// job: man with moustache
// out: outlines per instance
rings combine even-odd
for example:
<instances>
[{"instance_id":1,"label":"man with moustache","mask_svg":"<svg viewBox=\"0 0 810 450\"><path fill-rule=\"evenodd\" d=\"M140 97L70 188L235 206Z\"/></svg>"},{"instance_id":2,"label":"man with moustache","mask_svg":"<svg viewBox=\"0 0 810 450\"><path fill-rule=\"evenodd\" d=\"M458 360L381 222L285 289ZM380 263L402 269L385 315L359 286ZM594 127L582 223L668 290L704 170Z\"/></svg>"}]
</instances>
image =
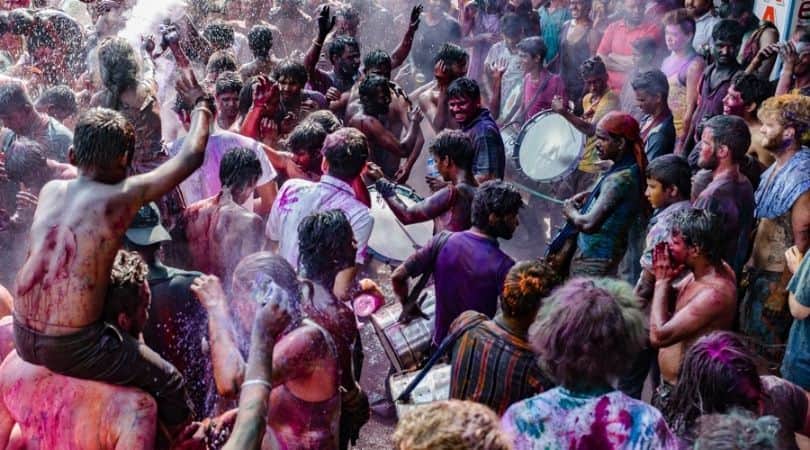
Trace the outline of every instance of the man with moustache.
<instances>
[{"instance_id":1,"label":"man with moustache","mask_svg":"<svg viewBox=\"0 0 810 450\"><path fill-rule=\"evenodd\" d=\"M764 101L758 116L761 122L762 146L774 155L776 161L764 174L755 195L756 206L753 213L758 221L751 257L746 265L745 292L740 311L740 326L742 331L753 339L757 346L758 353L766 358L772 369L778 368L783 356L792 318L788 306L786 286L790 278L790 271L786 269L785 251L795 245L802 254L810 245L810 151L805 145L810 127L810 98L799 95L781 95Z\"/></svg>"},{"instance_id":2,"label":"man with moustache","mask_svg":"<svg viewBox=\"0 0 810 450\"><path fill-rule=\"evenodd\" d=\"M646 189L645 175L647 163L643 148L638 122L628 114L620 112L610 112L596 126L596 147L600 160L613 162L612 167L604 173L592 190L579 193L564 202L563 213L569 223L568 228L576 231L576 247L570 265L570 276L602 276L615 275L619 262L627 250L629 233L637 218L648 213L649 204L643 194ZM566 233L561 233L550 246L551 255L559 256L560 240L565 238ZM565 266L559 261L553 261L560 267Z\"/></svg>"}]
</instances>

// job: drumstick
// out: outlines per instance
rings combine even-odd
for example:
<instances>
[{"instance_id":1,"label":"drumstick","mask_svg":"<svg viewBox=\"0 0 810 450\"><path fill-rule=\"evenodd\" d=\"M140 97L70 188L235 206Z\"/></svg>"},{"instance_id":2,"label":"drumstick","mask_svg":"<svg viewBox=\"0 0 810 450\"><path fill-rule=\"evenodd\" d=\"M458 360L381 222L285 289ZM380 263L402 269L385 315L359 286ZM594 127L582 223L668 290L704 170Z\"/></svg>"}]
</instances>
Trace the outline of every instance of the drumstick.
<instances>
[{"instance_id":1,"label":"drumstick","mask_svg":"<svg viewBox=\"0 0 810 450\"><path fill-rule=\"evenodd\" d=\"M563 205L564 201L547 195L536 191L518 183L510 181L510 183L519 188L535 196L540 198L551 202L556 204Z\"/></svg>"}]
</instances>

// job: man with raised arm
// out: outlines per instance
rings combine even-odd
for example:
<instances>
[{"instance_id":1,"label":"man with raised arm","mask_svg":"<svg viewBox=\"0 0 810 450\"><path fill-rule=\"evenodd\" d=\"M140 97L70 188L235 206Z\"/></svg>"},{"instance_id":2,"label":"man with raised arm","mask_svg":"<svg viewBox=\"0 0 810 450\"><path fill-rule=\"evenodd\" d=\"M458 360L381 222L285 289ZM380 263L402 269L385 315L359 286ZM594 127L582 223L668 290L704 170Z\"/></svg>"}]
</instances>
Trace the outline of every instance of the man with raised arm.
<instances>
[{"instance_id":1,"label":"man with raised arm","mask_svg":"<svg viewBox=\"0 0 810 450\"><path fill-rule=\"evenodd\" d=\"M76 126L73 146L69 151L69 161L80 170L76 180L54 180L43 187L31 228L28 256L16 279L17 291L14 303L14 326L16 347L22 359L60 374L142 388L157 398L160 419L169 427L182 425L190 416L183 381L177 370L142 344L102 320L111 266L128 227L142 204L160 199L202 164L211 119L212 98L204 93L191 73L186 72L178 82L178 88L195 106L190 133L178 155L150 172L127 178L128 164L133 157L135 131L121 114L107 109L92 109L83 115Z\"/></svg>"}]
</instances>

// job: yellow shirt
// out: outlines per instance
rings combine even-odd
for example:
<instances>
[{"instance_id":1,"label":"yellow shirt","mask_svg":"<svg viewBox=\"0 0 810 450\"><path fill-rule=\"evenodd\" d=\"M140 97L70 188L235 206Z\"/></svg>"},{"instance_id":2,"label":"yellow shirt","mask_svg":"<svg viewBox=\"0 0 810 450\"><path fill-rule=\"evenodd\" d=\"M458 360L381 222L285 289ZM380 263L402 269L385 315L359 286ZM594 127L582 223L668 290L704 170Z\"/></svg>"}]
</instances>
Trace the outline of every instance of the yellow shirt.
<instances>
[{"instance_id":1,"label":"yellow shirt","mask_svg":"<svg viewBox=\"0 0 810 450\"><path fill-rule=\"evenodd\" d=\"M593 115L589 121L594 124L598 123L608 112L620 110L620 100L618 95L612 90L608 90L601 98L596 105L592 105L591 100L592 94L588 93L582 99L583 109L586 113L593 108ZM579 164L579 170L590 173L599 173L601 170L598 164L599 158L595 147L597 139L593 136L587 139L582 159Z\"/></svg>"}]
</instances>

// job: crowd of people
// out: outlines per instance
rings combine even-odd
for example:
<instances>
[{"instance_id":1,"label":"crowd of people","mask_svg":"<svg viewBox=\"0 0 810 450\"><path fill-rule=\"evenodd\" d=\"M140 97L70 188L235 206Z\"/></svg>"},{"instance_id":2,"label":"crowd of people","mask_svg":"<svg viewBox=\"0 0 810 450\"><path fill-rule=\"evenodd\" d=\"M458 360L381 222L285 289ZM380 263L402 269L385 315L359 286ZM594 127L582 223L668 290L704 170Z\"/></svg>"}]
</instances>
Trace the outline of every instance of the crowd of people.
<instances>
[{"instance_id":1,"label":"crowd of people","mask_svg":"<svg viewBox=\"0 0 810 450\"><path fill-rule=\"evenodd\" d=\"M357 447L373 411L359 377L369 345L359 331L370 326L354 300L371 297L401 306L400 323L430 319L429 350L450 364L449 399L416 406L398 420L389 445L399 450L456 449L799 449L810 433L810 205L810 22L785 31L755 15L753 0L425 0L165 0L0 0L0 359L0 449L345 449ZM583 147L561 150L580 155L564 177L548 182L531 179L516 160L516 138L538 114L556 114L582 136ZM391 239L371 214L377 203L386 206L401 226L432 221L434 234L388 272L372 271L372 233ZM436 297L431 318L421 302L424 286ZM530 260L511 253L510 242L533 255ZM402 185L423 195L403 200Z\"/></svg>"}]
</instances>

